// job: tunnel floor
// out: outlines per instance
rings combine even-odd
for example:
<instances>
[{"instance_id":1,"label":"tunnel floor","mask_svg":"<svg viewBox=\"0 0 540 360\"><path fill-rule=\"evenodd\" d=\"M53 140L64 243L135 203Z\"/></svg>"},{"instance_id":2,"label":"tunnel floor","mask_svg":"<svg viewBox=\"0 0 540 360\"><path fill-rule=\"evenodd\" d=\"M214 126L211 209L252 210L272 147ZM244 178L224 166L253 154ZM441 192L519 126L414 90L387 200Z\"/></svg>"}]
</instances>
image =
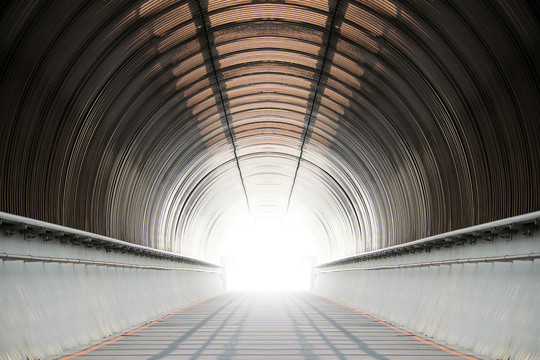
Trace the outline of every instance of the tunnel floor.
<instances>
[{"instance_id":1,"label":"tunnel floor","mask_svg":"<svg viewBox=\"0 0 540 360\"><path fill-rule=\"evenodd\" d=\"M440 360L447 359L472 358L383 323L369 316L308 293L299 292L261 293L228 293L176 313L101 344L62 359L190 359L194 360L229 359L255 360L260 359L320 359L395 359L404 360L433 359Z\"/></svg>"}]
</instances>

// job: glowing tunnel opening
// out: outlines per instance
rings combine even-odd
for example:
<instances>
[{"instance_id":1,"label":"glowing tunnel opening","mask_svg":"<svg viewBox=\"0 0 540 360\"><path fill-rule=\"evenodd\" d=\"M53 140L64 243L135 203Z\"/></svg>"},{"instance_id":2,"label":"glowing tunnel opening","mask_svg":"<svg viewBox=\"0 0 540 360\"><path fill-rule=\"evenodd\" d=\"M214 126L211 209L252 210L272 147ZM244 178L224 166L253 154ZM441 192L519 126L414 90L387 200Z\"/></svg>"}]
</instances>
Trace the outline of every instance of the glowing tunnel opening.
<instances>
[{"instance_id":1,"label":"glowing tunnel opening","mask_svg":"<svg viewBox=\"0 0 540 360\"><path fill-rule=\"evenodd\" d=\"M310 290L311 285L312 267L316 262L313 235L309 229L287 218L269 216L247 218L229 229L223 240L223 252L222 261L225 271L225 286L228 291L248 290L252 291L267 290Z\"/></svg>"}]
</instances>

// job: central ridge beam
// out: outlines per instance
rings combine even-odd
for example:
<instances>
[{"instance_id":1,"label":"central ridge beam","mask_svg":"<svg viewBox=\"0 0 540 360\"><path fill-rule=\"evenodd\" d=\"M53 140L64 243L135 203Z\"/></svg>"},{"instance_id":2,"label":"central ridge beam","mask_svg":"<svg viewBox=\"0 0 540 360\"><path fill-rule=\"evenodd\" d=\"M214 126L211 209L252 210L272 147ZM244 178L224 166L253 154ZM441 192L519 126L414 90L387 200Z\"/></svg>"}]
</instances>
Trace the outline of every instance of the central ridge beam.
<instances>
[{"instance_id":1,"label":"central ridge beam","mask_svg":"<svg viewBox=\"0 0 540 360\"><path fill-rule=\"evenodd\" d=\"M215 61L216 60L212 50L209 31L208 28L208 22L206 18L207 14L203 9L199 0L195 1L201 22L202 22L201 26L203 35L206 43L207 51L209 57L208 61L211 66L212 77L213 77L216 85L218 98L223 112L223 116L226 126L226 131L231 141L234 157L239 174L243 190L246 200L248 211L251 215L251 209L242 171L240 165L237 151L235 138L232 129L232 123L228 113L229 113L227 102L218 76L218 72Z\"/></svg>"}]
</instances>

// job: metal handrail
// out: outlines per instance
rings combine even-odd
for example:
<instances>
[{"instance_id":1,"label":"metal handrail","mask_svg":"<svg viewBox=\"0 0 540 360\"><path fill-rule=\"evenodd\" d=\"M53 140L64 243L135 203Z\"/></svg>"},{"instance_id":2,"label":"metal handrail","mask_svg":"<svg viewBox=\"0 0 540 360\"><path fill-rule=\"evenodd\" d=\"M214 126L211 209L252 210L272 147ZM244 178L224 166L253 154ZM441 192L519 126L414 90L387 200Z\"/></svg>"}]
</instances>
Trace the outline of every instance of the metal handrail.
<instances>
[{"instance_id":1,"label":"metal handrail","mask_svg":"<svg viewBox=\"0 0 540 360\"><path fill-rule=\"evenodd\" d=\"M488 263L495 262L531 261L536 259L540 259L540 253L529 253L531 254L511 255L490 257L478 258L471 258L447 260L415 263L392 265L387 265L367 267L344 268L338 269L315 271L315 274L349 271L376 270L397 269L424 267L447 265L462 264Z\"/></svg>"},{"instance_id":2,"label":"metal handrail","mask_svg":"<svg viewBox=\"0 0 540 360\"><path fill-rule=\"evenodd\" d=\"M17 231L34 236L70 237L73 242L82 242L88 245L96 246L131 252L145 256L150 256L162 258L170 260L213 268L222 268L222 266L212 263L166 251L156 249L123 241L108 237L76 229L11 214L0 212L0 226L11 231Z\"/></svg>"},{"instance_id":3,"label":"metal handrail","mask_svg":"<svg viewBox=\"0 0 540 360\"><path fill-rule=\"evenodd\" d=\"M335 260L316 266L318 269L339 265L386 256L399 255L404 253L415 252L434 247L449 246L455 243L474 242L478 239L492 240L497 236L506 236L510 237L515 233L519 231L528 234L537 229L540 224L540 211L536 211L531 213L495 221L437 235L432 236L403 244L363 253Z\"/></svg>"},{"instance_id":4,"label":"metal handrail","mask_svg":"<svg viewBox=\"0 0 540 360\"><path fill-rule=\"evenodd\" d=\"M49 257L14 254L0 253L0 260L9 261L39 262L54 263L66 263L101 266L120 268L145 269L158 270L168 270L187 271L211 273L222 273L218 270L208 270L192 268L172 267L149 265L141 265L125 263L121 263L101 261L67 258L57 258Z\"/></svg>"}]
</instances>

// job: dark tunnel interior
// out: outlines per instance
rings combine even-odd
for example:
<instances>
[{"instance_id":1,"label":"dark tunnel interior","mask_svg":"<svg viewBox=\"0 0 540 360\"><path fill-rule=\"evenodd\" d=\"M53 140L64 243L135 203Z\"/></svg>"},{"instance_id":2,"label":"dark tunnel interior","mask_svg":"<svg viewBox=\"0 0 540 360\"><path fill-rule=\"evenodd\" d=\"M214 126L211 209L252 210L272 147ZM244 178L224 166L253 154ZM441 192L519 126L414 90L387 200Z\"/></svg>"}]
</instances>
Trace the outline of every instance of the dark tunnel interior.
<instances>
[{"instance_id":1,"label":"dark tunnel interior","mask_svg":"<svg viewBox=\"0 0 540 360\"><path fill-rule=\"evenodd\" d=\"M218 263L224 252L224 234L231 234L250 219L279 219L307 232L318 263L406 242L460 228L539 210L540 154L539 4L535 1L343 0L173 0L117 1L28 0L3 2L0 6L1 27L0 108L0 210Z\"/></svg>"}]
</instances>

